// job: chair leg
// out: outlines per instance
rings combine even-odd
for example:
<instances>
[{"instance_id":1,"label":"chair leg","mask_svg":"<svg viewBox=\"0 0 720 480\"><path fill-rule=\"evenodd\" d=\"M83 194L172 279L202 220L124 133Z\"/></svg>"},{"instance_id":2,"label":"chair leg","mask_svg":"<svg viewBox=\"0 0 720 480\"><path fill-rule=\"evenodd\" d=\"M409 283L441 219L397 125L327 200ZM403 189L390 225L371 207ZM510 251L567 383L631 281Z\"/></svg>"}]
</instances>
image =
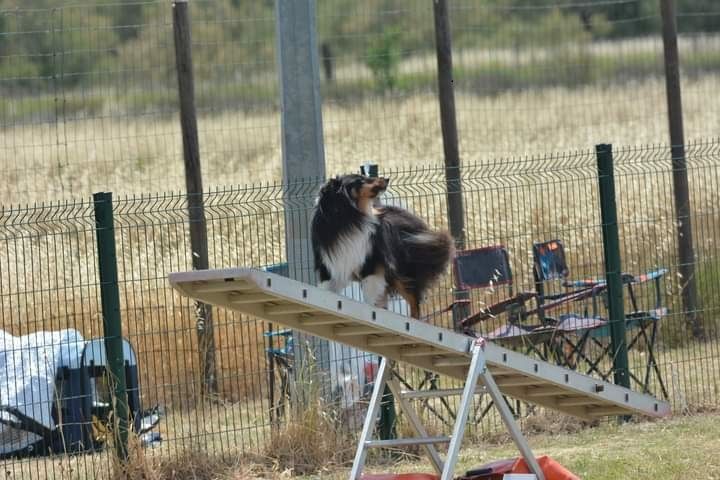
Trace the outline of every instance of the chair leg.
<instances>
[{"instance_id":1,"label":"chair leg","mask_svg":"<svg viewBox=\"0 0 720 480\"><path fill-rule=\"evenodd\" d=\"M590 374L594 372L598 373L603 380L607 380L610 376L611 372L604 373L600 370L599 365L605 356L608 356L612 345L609 344L605 346L596 339L592 337L592 341L599 347L602 348L602 352L598 356L596 360L592 361L588 358L589 369L587 370L586 374Z\"/></svg>"},{"instance_id":2,"label":"chair leg","mask_svg":"<svg viewBox=\"0 0 720 480\"><path fill-rule=\"evenodd\" d=\"M455 413L451 407L446 397L440 397L440 401L443 405L447 411L453 421L455 421L456 417ZM432 373L432 377L430 381L431 385L431 389L436 390L439 388L437 383L439 378L439 374Z\"/></svg>"},{"instance_id":3,"label":"chair leg","mask_svg":"<svg viewBox=\"0 0 720 480\"><path fill-rule=\"evenodd\" d=\"M553 337L550 341L543 343L542 347L543 351L539 351L534 345L530 345L526 350L526 354L535 353L543 360L548 361L552 356L558 365L575 370L578 368L580 360L588 363L591 367L588 373L595 371L601 375L603 374L597 368L599 362L593 362L584 352L585 346L589 337L590 331L588 330L581 335L578 341L573 342L571 336L559 331L557 337ZM598 345L602 348L607 349L599 343ZM608 352L604 351L603 356ZM566 347L569 347L569 352Z\"/></svg>"},{"instance_id":4,"label":"chair leg","mask_svg":"<svg viewBox=\"0 0 720 480\"><path fill-rule=\"evenodd\" d=\"M661 373L656 361L654 353L654 346L657 334L657 321L652 319L652 323L650 335L647 334L648 323L643 321L639 322L639 331L628 347L628 349L632 348L641 337L645 340L646 344L648 358L646 363L644 381L641 381L633 376L635 380L643 389L643 393L649 393L650 378L654 370L662 391L665 399L669 399L667 392Z\"/></svg>"},{"instance_id":5,"label":"chair leg","mask_svg":"<svg viewBox=\"0 0 720 480\"><path fill-rule=\"evenodd\" d=\"M479 401L476 409L474 416L476 420L482 420L493 407L494 406L494 402L491 398L487 405L482 410L478 417L478 411L482 405ZM514 409L512 405L506 396L502 396L509 409L515 418L520 418L520 408L521 402L518 400Z\"/></svg>"},{"instance_id":6,"label":"chair leg","mask_svg":"<svg viewBox=\"0 0 720 480\"><path fill-rule=\"evenodd\" d=\"M643 393L648 393L648 389L647 384L644 384L642 380L635 375L630 371L628 372L630 379L631 379L642 389Z\"/></svg>"},{"instance_id":7,"label":"chair leg","mask_svg":"<svg viewBox=\"0 0 720 480\"><path fill-rule=\"evenodd\" d=\"M487 405L482 410L478 417L478 411L482 405L481 402L478 402L474 417L477 420L482 420L493 407L493 403L491 399L489 399L489 401Z\"/></svg>"},{"instance_id":8,"label":"chair leg","mask_svg":"<svg viewBox=\"0 0 720 480\"><path fill-rule=\"evenodd\" d=\"M584 353L584 348L590 331L586 331L579 339L577 342L573 343L569 335L561 334L561 342L568 344L571 348L570 352L566 354L563 347L561 352L565 361L565 364L560 366L565 366L574 370L578 369L579 361L582 360L589 362L590 361ZM573 361L573 356L577 356L577 361Z\"/></svg>"},{"instance_id":9,"label":"chair leg","mask_svg":"<svg viewBox=\"0 0 720 480\"><path fill-rule=\"evenodd\" d=\"M425 377L418 386L417 388L413 386L395 371L394 376L403 386L409 390L419 390L423 388L431 373L433 372L425 371ZM435 408L430 404L428 399L421 399L423 408L430 412L448 427L453 425ZM454 419L454 412L449 411L451 417ZM449 403L446 407L449 408ZM447 403L446 399L444 403Z\"/></svg>"},{"instance_id":10,"label":"chair leg","mask_svg":"<svg viewBox=\"0 0 720 480\"><path fill-rule=\"evenodd\" d=\"M425 370L424 377L417 390L419 390L429 383L429 390L437 390L437 383L438 375L430 371ZM421 415L425 409L426 409L432 413L448 426L452 424L438 412L435 408L431 406L428 399L422 400ZM446 398L447 397L440 397L440 401L449 414L450 418L454 421L456 417L455 414Z\"/></svg>"},{"instance_id":11,"label":"chair leg","mask_svg":"<svg viewBox=\"0 0 720 480\"><path fill-rule=\"evenodd\" d=\"M650 342L648 345L648 367L651 365L654 370L663 395L665 400L669 400L669 396L663 380L662 375L656 361L654 353L654 346L656 338L657 330L658 326L657 321L654 321L651 333ZM649 382L650 372L649 367L646 376L646 386Z\"/></svg>"},{"instance_id":12,"label":"chair leg","mask_svg":"<svg viewBox=\"0 0 720 480\"><path fill-rule=\"evenodd\" d=\"M652 367L652 359L654 355L652 353L652 345L646 331L647 326L645 322L641 320L638 323L638 332L628 346L628 351L635 346L635 345L641 337L645 340L646 346L648 350L648 360L646 364L644 382L636 378L636 382L642 387L644 393L649 393L649 384Z\"/></svg>"},{"instance_id":13,"label":"chair leg","mask_svg":"<svg viewBox=\"0 0 720 480\"><path fill-rule=\"evenodd\" d=\"M547 355L541 351L533 344L529 344L528 348L526 350L526 355L531 355L529 354L533 353L539 356L541 360L546 361L547 361Z\"/></svg>"}]
</instances>

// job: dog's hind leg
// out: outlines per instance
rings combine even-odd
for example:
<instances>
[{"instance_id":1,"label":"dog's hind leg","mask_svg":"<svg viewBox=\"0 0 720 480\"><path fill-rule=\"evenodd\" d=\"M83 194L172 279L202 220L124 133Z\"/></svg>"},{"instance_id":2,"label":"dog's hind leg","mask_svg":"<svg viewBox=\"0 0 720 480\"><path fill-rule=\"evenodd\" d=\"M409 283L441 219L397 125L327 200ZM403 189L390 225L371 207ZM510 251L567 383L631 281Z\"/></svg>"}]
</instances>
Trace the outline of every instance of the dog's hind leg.
<instances>
[{"instance_id":1,"label":"dog's hind leg","mask_svg":"<svg viewBox=\"0 0 720 480\"><path fill-rule=\"evenodd\" d=\"M412 318L419 319L420 315L419 300L417 294L413 291L405 286L401 281L396 281L393 286L399 295L408 303L410 310L410 314Z\"/></svg>"},{"instance_id":2,"label":"dog's hind leg","mask_svg":"<svg viewBox=\"0 0 720 480\"><path fill-rule=\"evenodd\" d=\"M420 319L420 311L419 302L416 295L407 291L406 294L401 296L409 303L411 317L416 319Z\"/></svg>"}]
</instances>

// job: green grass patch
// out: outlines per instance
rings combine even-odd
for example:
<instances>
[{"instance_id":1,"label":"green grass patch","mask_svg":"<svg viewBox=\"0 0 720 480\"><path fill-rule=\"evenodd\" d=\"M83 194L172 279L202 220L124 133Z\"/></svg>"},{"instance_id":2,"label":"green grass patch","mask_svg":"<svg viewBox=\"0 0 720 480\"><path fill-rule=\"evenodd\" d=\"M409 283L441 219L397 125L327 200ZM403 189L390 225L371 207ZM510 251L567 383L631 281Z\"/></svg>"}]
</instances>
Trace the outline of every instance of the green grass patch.
<instances>
[{"instance_id":1,"label":"green grass patch","mask_svg":"<svg viewBox=\"0 0 720 480\"><path fill-rule=\"evenodd\" d=\"M698 299L706 332L713 338L717 338L718 328L718 317L720 317L720 257L711 257L697 263L696 268L698 295Z\"/></svg>"},{"instance_id":2,"label":"green grass patch","mask_svg":"<svg viewBox=\"0 0 720 480\"><path fill-rule=\"evenodd\" d=\"M613 423L608 423L573 434L530 436L529 442L536 455L548 455L585 480L649 479L653 478L672 479L697 478L707 479L720 477L720 457L716 453L720 447L720 415L711 415L679 417L667 420L643 423L632 423L619 426ZM505 438L502 444L473 445L465 447L461 453L456 474L493 460L517 457L518 453L513 444ZM433 472L428 462L416 460L387 465L371 465L367 471L384 472ZM347 470L342 470L322 477L333 479L347 478ZM299 477L309 479L318 477Z\"/></svg>"},{"instance_id":3,"label":"green grass patch","mask_svg":"<svg viewBox=\"0 0 720 480\"><path fill-rule=\"evenodd\" d=\"M579 88L595 84L615 84L663 75L662 58L655 52L625 53L621 56L592 53L581 50L559 48L539 57L515 61L503 60L457 63L454 72L457 89L479 95L494 95L509 91L517 91L549 87ZM130 114L171 111L177 107L177 92L173 81L162 88L148 89L140 84L116 92L97 83L92 89L75 89L33 96L18 94L0 98L0 124L7 126L19 123L49 121L62 117L94 116L108 106L114 112ZM279 89L273 73L246 81L237 81L230 77L221 79L196 78L196 104L198 109L207 111L246 110L273 108L277 103ZM387 93L407 95L436 89L437 81L435 70L431 67L426 70L394 73L392 84L364 76L322 84L323 99L341 103L351 103ZM720 52L699 50L682 56L682 70L691 76L720 70Z\"/></svg>"}]
</instances>

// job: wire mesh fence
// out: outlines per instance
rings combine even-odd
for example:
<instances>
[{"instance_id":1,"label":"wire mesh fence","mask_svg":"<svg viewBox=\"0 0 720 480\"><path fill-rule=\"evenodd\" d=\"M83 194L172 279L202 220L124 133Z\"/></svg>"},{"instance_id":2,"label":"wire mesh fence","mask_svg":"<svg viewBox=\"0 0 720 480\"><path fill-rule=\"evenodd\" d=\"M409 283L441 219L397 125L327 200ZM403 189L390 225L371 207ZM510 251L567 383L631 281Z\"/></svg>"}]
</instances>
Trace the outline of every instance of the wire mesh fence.
<instances>
[{"instance_id":1,"label":"wire mesh fence","mask_svg":"<svg viewBox=\"0 0 720 480\"><path fill-rule=\"evenodd\" d=\"M472 1L454 7L455 33L459 91L476 93L462 96L458 100L459 119L464 135L494 140L469 149L470 158L523 153L517 150L518 136L521 144L543 142L551 152L579 147L582 138L612 138L614 144L629 145L656 142L665 138L666 120L663 48L659 2L611 2L577 4L549 5L544 2L512 2L506 5L477 6ZM712 135L702 120L703 100L710 78L698 74L706 54L714 50L712 36L704 35L701 27L682 13L689 4L678 4L678 20L682 32L679 37L680 56L684 74L683 89L688 136L694 138ZM463 35L479 31L484 34L485 47L479 48L463 39Z\"/></svg>"},{"instance_id":2,"label":"wire mesh fence","mask_svg":"<svg viewBox=\"0 0 720 480\"><path fill-rule=\"evenodd\" d=\"M0 6L0 34L5 42L0 54L0 116L3 166L8 180L1 189L2 203L68 198L78 191L112 190L133 193L181 188L183 184L171 3L163 1L89 2L60 6L41 1L31 7L7 2ZM450 7L461 158L471 164L498 157L580 149L602 138L621 146L667 141L659 4L653 0L611 0L592 2L450 2ZM321 0L317 2L318 47L321 57L323 110L328 171L345 171L366 160L397 168L442 159L436 92L437 78L432 3L413 0L373 1ZM272 2L237 2L230 0L192 1L191 18L201 156L206 185L244 184L251 180L276 180L281 177L275 20ZM718 11L710 2L677 1L680 57L687 138L705 138L719 131L714 107L706 101L716 88Z\"/></svg>"},{"instance_id":3,"label":"wire mesh fence","mask_svg":"<svg viewBox=\"0 0 720 480\"><path fill-rule=\"evenodd\" d=\"M3 203L41 198L49 193L55 198L70 198L76 190L88 192L126 185L125 192L159 191L184 186L173 34L172 2L161 1L97 2L62 5L40 2L34 9L6 2L0 8L0 32L6 46L1 52L0 87L4 93L1 108L3 164L11 180L3 188ZM202 151L206 173L215 172L213 184L245 183L254 171L269 179L279 177L279 120L274 113L277 102L277 80L273 39L274 17L264 1L240 5L224 1L193 2L193 43L198 115L201 119ZM245 132L242 142L235 135L238 130Z\"/></svg>"},{"instance_id":4,"label":"wire mesh fence","mask_svg":"<svg viewBox=\"0 0 720 480\"><path fill-rule=\"evenodd\" d=\"M160 459L197 450L212 455L272 454L279 430L299 420L294 408L309 391L335 409L342 435L331 440L345 443L359 427L376 358L335 346L322 372L299 377L288 342L295 341L294 352L306 346L280 326L213 308L215 391L205 392L195 304L170 289L166 274L191 269L193 253L189 246L187 198L182 194L124 196L113 201L123 333L137 356L141 410L162 413L157 430L163 440L138 437L147 445L145 460L151 468ZM629 367L640 383L631 386L668 399L677 413L718 406L716 374L720 364L717 346L717 179L720 166L720 141L710 140L689 145L687 155L690 184L703 338L694 338L679 293L684 280L678 276L670 155L668 147L629 147L615 150L615 176L623 271L637 276L633 299L625 295L625 313L667 308L656 318L657 334L637 338L637 324L628 324ZM570 279L585 280L604 276L603 251L595 153L581 152L466 165L461 170L468 249L501 244L507 249L513 274L513 285L498 285L471 291L471 311L477 312L516 293L534 289L532 242L556 239L563 241ZM85 340L103 337L93 201L79 201L3 209L0 251L0 295L6 348L14 337L45 331L74 330ZM284 187L280 184L233 187L204 194L211 268L255 266L282 273L286 258L285 219L290 214L309 219L306 197L316 196L318 179ZM428 166L402 170L381 168L381 174L392 179L383 201L411 209L439 229L447 228L444 168ZM92 478L102 478L113 465L98 413L89 454L60 460L42 456L41 444L60 454L68 445L43 439L32 450L13 451L37 458L5 460L5 468L17 478L51 478L62 475L56 463ZM602 356L608 336L600 328L579 352L571 352L572 367L595 376L612 374L612 360ZM547 317L574 314L586 318L607 317L602 295L565 304ZM423 304L422 315L440 311L453 301L453 279L449 271ZM424 413L438 432L446 430L456 402L445 403L429 399ZM487 403L479 403L473 414L471 435L483 436L499 427L498 419L485 411ZM541 348L546 343L498 337L496 342L557 362ZM562 425L563 418L521 404L517 412L527 425L541 425L544 417ZM492 316L472 328L485 336L508 325L508 313ZM405 370L402 374L412 388L432 380L438 388L454 386L445 379L427 378L422 371ZM26 408L52 411L53 398L33 399ZM665 268L657 294L654 283L639 276ZM434 316L432 322L452 329L452 312ZM0 371L5 386L24 376ZM567 290L558 281L545 284L548 293ZM575 344L588 328L565 333ZM92 408L100 409L101 395L85 392L92 400ZM528 325L538 323L536 314L522 319ZM405 427L401 416L397 425L401 434ZM400 303L390 306L404 312Z\"/></svg>"},{"instance_id":5,"label":"wire mesh fence","mask_svg":"<svg viewBox=\"0 0 720 480\"><path fill-rule=\"evenodd\" d=\"M64 407L39 394L22 406L77 429L10 438L3 453L40 456L4 461L10 478L104 477L115 464L104 448L109 446L107 408L101 394L65 394L73 373L55 374L46 361L103 336L93 202L66 200L101 188L122 194L114 203L123 332L136 355L142 418L163 415L154 437L138 436L152 460L195 451L219 454L277 453L277 431L297 419L297 403L307 406L320 398L335 405L332 427L342 424L342 434L321 440L341 444L358 428L377 359L337 345L317 356L313 368L293 363L294 355L306 354L305 338L274 325L214 308L209 318L167 286L166 273L193 268L186 195L140 193L179 190L184 184L171 2L87 2L69 5L0 3L0 160L7 179L0 186L0 204L11 205L0 210L0 292L5 349L18 365L30 361L43 365L48 383L74 400L90 399L95 421L61 421ZM717 407L717 211L718 140L691 142L687 152L699 311L685 312L681 291L687 283L678 251L670 151L666 147L637 145L667 143L661 12L656 1L518 2L455 1L450 3L466 249L502 244L508 252L514 282L470 292L470 312L478 312L509 296L541 287L550 295L568 290L559 279L537 283L533 243L559 239L564 247L570 278L588 283L604 276L603 249L595 154L584 150L589 144L610 139L617 145L615 175L623 269L626 273L625 313L646 312L629 320L629 365L637 388L670 400L676 412ZM307 221L320 179L282 185L276 28L273 2L191 1L192 43L202 170L206 185L247 185L210 188L204 196L210 267L254 266L285 274L291 268L309 271L309 250L291 256L300 264L287 266L286 220ZM432 2L317 0L317 19L326 164L328 173L354 171L360 163L375 162L393 182L383 201L412 209L436 228L448 229L445 169L434 166L444 157L436 94L437 77ZM711 138L719 129L712 97L717 89L719 11L711 2L677 1L680 59L687 138ZM496 341L597 376L613 377L613 361L607 354L607 332L599 328L591 336L569 331L543 342L499 337ZM543 321L608 316L603 295L561 305L550 315L511 311L512 320ZM429 295L422 313L436 313L454 301L453 277L448 274ZM456 403L430 401L423 406L437 431L445 430ZM500 425L482 402L475 410L473 435L482 435ZM508 315L496 315L472 326L478 334L490 335L508 327ZM402 372L410 386L448 384L419 371ZM549 414L518 404L515 412L530 425ZM457 310L432 316L435 323L450 328L457 324ZM43 454L69 452L74 448L93 452L59 461ZM107 389L99 373L88 388ZM0 372L6 384L22 370ZM64 332L64 341L37 331ZM28 354L28 334L37 347ZM390 308L407 313L401 301Z\"/></svg>"}]
</instances>

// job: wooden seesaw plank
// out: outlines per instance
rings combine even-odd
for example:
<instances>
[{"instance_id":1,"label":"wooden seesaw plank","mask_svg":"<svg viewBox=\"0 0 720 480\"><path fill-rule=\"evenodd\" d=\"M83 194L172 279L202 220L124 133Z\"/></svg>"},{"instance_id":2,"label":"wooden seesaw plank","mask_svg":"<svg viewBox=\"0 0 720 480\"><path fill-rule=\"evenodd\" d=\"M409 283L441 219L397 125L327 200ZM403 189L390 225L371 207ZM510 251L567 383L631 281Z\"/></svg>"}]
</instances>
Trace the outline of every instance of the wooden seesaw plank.
<instances>
[{"instance_id":1,"label":"wooden seesaw plank","mask_svg":"<svg viewBox=\"0 0 720 480\"><path fill-rule=\"evenodd\" d=\"M183 295L217 306L257 317L314 335L457 379L465 380L471 359L472 337L365 304L334 293L275 274L247 268L170 273L170 284ZM484 351L486 364L503 394L589 420L605 415L619 415L642 414L654 417L670 415L670 404L652 397L518 353L488 342Z\"/></svg>"}]
</instances>

